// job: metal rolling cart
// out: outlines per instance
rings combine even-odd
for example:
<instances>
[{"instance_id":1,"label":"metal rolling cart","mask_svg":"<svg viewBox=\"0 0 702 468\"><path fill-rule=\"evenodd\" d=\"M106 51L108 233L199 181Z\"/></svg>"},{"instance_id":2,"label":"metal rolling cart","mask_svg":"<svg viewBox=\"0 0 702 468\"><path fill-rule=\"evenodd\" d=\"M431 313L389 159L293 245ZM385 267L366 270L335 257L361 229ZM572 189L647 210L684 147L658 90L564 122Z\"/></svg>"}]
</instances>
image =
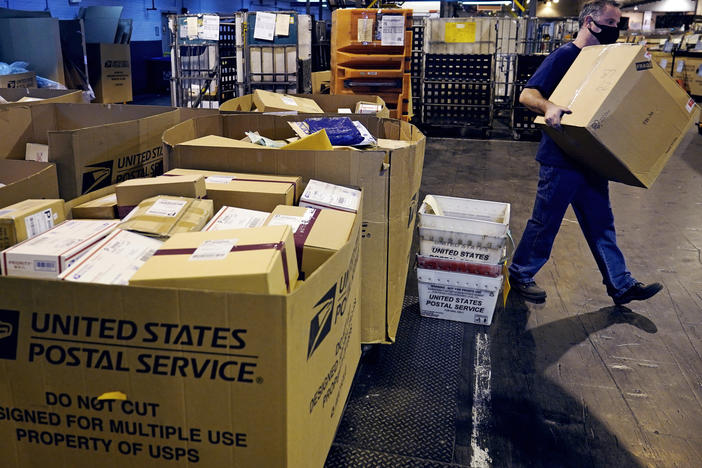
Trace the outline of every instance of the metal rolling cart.
<instances>
[{"instance_id":1,"label":"metal rolling cart","mask_svg":"<svg viewBox=\"0 0 702 468\"><path fill-rule=\"evenodd\" d=\"M463 132L470 130L479 131L483 137L490 137L493 123L495 62L494 57L496 38L496 20L487 18L475 18L445 19L427 19L424 35L424 61L422 85L422 126L429 133L452 127Z\"/></svg>"},{"instance_id":2,"label":"metal rolling cart","mask_svg":"<svg viewBox=\"0 0 702 468\"><path fill-rule=\"evenodd\" d=\"M312 71L314 72L330 70L331 50L330 25L329 22L323 21L314 21L314 25L312 34Z\"/></svg>"},{"instance_id":3,"label":"metal rolling cart","mask_svg":"<svg viewBox=\"0 0 702 468\"><path fill-rule=\"evenodd\" d=\"M414 113L413 121L420 124L422 116L422 87L423 65L424 51L423 53L424 35L424 19L416 18L411 28L412 34L411 67L411 82L412 104L412 109Z\"/></svg>"},{"instance_id":4,"label":"metal rolling cart","mask_svg":"<svg viewBox=\"0 0 702 468\"><path fill-rule=\"evenodd\" d=\"M258 89L275 92L294 93L298 92L298 60L299 56L298 43L298 16L297 12L278 11L274 12L246 12L246 27L244 51L245 75L245 87L247 95ZM273 40L260 39L255 37L257 15L264 14L289 15L289 22L288 35L274 35Z\"/></svg>"},{"instance_id":5,"label":"metal rolling cart","mask_svg":"<svg viewBox=\"0 0 702 468\"><path fill-rule=\"evenodd\" d=\"M237 38L237 16L201 15L180 15L170 17L170 23L173 34L171 61L172 78L171 101L174 106L185 107L218 108L222 102L241 95L240 79L238 75L241 65L241 45Z\"/></svg>"}]
</instances>

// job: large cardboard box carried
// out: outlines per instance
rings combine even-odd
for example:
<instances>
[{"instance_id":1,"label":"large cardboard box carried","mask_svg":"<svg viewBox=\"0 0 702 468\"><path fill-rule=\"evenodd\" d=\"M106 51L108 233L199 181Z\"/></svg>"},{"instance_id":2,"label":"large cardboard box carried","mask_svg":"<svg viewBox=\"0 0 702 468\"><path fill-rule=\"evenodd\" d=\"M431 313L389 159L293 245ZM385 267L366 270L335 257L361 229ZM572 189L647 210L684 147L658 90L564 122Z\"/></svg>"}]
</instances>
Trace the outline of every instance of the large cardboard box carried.
<instances>
[{"instance_id":1,"label":"large cardboard box carried","mask_svg":"<svg viewBox=\"0 0 702 468\"><path fill-rule=\"evenodd\" d=\"M62 90L43 88L18 88L14 89L0 89L0 97L8 102L0 104L1 109L12 106L27 106L50 103L84 103L83 91L77 90Z\"/></svg>"},{"instance_id":2,"label":"large cardboard box carried","mask_svg":"<svg viewBox=\"0 0 702 468\"><path fill-rule=\"evenodd\" d=\"M573 113L562 117L562 131L545 126L543 117L537 117L536 123L541 125L566 154L611 180L647 188L651 186L695 120L699 110L695 103L661 67L655 66L647 56L644 46L624 44L586 46L580 53L549 99L556 104L570 108Z\"/></svg>"},{"instance_id":3,"label":"large cardboard box carried","mask_svg":"<svg viewBox=\"0 0 702 468\"><path fill-rule=\"evenodd\" d=\"M354 113L359 102L375 103L379 109L373 114L377 117L389 118L389 112L383 99L377 96L371 95L325 95L317 94L313 95L303 94L291 94L290 97L310 99L316 103L324 113L331 114L340 113L340 109L350 109L351 113ZM255 95L251 94L228 100L220 106L219 110L223 113L233 113L262 112L256 106L253 96Z\"/></svg>"},{"instance_id":4,"label":"large cardboard box carried","mask_svg":"<svg viewBox=\"0 0 702 468\"><path fill-rule=\"evenodd\" d=\"M23 73L19 73L4 75L0 75L0 88L36 88L37 84L36 79L36 72L25 72Z\"/></svg>"},{"instance_id":5,"label":"large cardboard box carried","mask_svg":"<svg viewBox=\"0 0 702 468\"><path fill-rule=\"evenodd\" d=\"M7 206L31 198L58 198L59 194L56 168L55 164L32 161L0 159L0 206Z\"/></svg>"},{"instance_id":6,"label":"large cardboard box carried","mask_svg":"<svg viewBox=\"0 0 702 468\"><path fill-rule=\"evenodd\" d=\"M130 44L113 44L101 43L99 44L87 44L88 72L92 88L95 90L95 103L124 103L132 100L132 82Z\"/></svg>"},{"instance_id":7,"label":"large cardboard box carried","mask_svg":"<svg viewBox=\"0 0 702 468\"><path fill-rule=\"evenodd\" d=\"M0 126L0 159L24 159L27 143L47 144L49 148L49 161L56 163L61 198L69 200L84 194L128 179L161 175L163 171L163 160L161 138L163 131L183 120L196 116L216 114L216 110L190 109L159 106L141 106L110 104L70 104L58 103L39 106L0 108L0 121L8 123Z\"/></svg>"},{"instance_id":8,"label":"large cardboard box carried","mask_svg":"<svg viewBox=\"0 0 702 468\"><path fill-rule=\"evenodd\" d=\"M285 139L295 135L287 121L299 121L297 116L251 114L211 116L189 120L166 131L163 138L168 168L185 168L281 175L299 175L306 182L312 179L363 189L363 259L362 336L365 343L385 343L394 341L402 309L424 157L425 137L415 126L404 122L364 115L353 116L377 138L408 141L408 145L399 148L362 151L347 149L324 151L213 147L179 145L179 143L206 135L216 135L236 139L242 139L246 130L255 129L262 135L275 139Z\"/></svg>"},{"instance_id":9,"label":"large cardboard box carried","mask_svg":"<svg viewBox=\"0 0 702 468\"><path fill-rule=\"evenodd\" d=\"M141 466L147 468L169 466L322 468L340 419L360 356L360 217L346 245L292 293L284 295L265 295L168 288L82 284L60 281L0 277L0 321L2 325L0 400L58 423L54 426L14 420L0 424L0 450L5 468L45 465L61 468ZM89 442L89 450L74 449L78 440ZM77 419L95 424L87 430L77 426Z\"/></svg>"}]
</instances>

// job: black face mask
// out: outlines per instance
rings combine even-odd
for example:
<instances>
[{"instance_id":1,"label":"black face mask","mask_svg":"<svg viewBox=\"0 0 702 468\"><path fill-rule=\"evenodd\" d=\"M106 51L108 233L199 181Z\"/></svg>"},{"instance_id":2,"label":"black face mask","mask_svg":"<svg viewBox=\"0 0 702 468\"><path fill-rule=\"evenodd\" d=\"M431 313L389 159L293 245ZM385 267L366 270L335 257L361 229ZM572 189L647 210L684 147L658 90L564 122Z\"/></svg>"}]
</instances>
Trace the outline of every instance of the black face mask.
<instances>
[{"instance_id":1,"label":"black face mask","mask_svg":"<svg viewBox=\"0 0 702 468\"><path fill-rule=\"evenodd\" d=\"M593 20L594 24L602 30L599 32L595 32L588 27L589 30L595 38L597 38L600 44L612 44L616 42L619 36L619 29L617 26L613 26L603 25L599 24Z\"/></svg>"}]
</instances>

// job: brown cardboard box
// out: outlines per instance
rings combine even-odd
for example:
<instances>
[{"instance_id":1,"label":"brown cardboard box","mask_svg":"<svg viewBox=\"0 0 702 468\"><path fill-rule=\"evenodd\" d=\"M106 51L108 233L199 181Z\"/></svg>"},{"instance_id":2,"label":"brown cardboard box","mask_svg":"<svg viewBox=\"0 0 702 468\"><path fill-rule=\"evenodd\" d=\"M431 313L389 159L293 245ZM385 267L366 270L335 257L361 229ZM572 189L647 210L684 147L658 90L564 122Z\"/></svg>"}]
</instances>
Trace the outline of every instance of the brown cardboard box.
<instances>
[{"instance_id":1,"label":"brown cardboard box","mask_svg":"<svg viewBox=\"0 0 702 468\"><path fill-rule=\"evenodd\" d=\"M5 468L45 465L60 468L92 467L117 468L135 464L143 468L201 466L218 466L314 468L323 466L334 437L360 356L360 217L347 244L323 265L320 271L286 295L263 295L166 288L99 285L17 278L0 278L0 317L6 336L0 351L3 365L0 400L12 402L13 407L54 413L60 420L57 427L5 420L0 426L0 450ZM53 442L59 438L53 434L94 437L95 450L76 450L64 442L54 445L29 441L29 431L48 432ZM166 440L124 430L139 425L147 431L150 423L157 429L173 428L192 440L185 441L175 435ZM74 425L68 426L69 415L84 415L105 431L76 430ZM91 361L77 342L91 342L98 354ZM127 400L97 400L104 392L122 392ZM50 323L75 323L75 332L50 327ZM74 349L78 360L70 362L66 350ZM124 454L126 446L137 453Z\"/></svg>"},{"instance_id":2,"label":"brown cardboard box","mask_svg":"<svg viewBox=\"0 0 702 468\"><path fill-rule=\"evenodd\" d=\"M59 199L29 199L0 209L0 250L42 233L50 229L65 220L64 207L64 201Z\"/></svg>"},{"instance_id":3,"label":"brown cardboard box","mask_svg":"<svg viewBox=\"0 0 702 468\"><path fill-rule=\"evenodd\" d=\"M410 146L394 149L310 151L203 147L188 147L177 144L201 136L215 134L234 139L243 138L244 132L253 128L272 139L286 139L294 135L287 121L299 121L299 116L281 116L252 114L209 116L190 120L165 131L163 138L168 167L188 168L268 174L298 174L305 180L318 179L335 184L363 188L363 263L362 332L363 342L369 343L394 341L402 309L424 156L425 138L417 128L405 122L364 115L353 116L377 138L409 141Z\"/></svg>"},{"instance_id":4,"label":"brown cardboard box","mask_svg":"<svg viewBox=\"0 0 702 468\"><path fill-rule=\"evenodd\" d=\"M203 228L213 215L213 204L211 200L204 200L172 196L157 196L143 201L132 211L118 227L124 229L159 238L167 238L177 233L199 231Z\"/></svg>"},{"instance_id":5,"label":"brown cardboard box","mask_svg":"<svg viewBox=\"0 0 702 468\"><path fill-rule=\"evenodd\" d=\"M7 206L31 198L59 198L58 184L55 164L21 160L12 160L0 159L0 206Z\"/></svg>"},{"instance_id":6,"label":"brown cardboard box","mask_svg":"<svg viewBox=\"0 0 702 468\"><path fill-rule=\"evenodd\" d=\"M163 131L181 121L199 115L218 114L213 110L191 109L157 106L143 106L108 104L65 104L61 103L37 106L0 108L0 121L8 123L0 126L0 158L21 159L25 157L26 143L49 144L49 158L57 167L61 198L69 200L89 192L129 179L163 174L163 161L161 139Z\"/></svg>"},{"instance_id":7,"label":"brown cardboard box","mask_svg":"<svg viewBox=\"0 0 702 468\"><path fill-rule=\"evenodd\" d=\"M312 94L317 95L322 93L322 89L326 88L328 94L330 88L331 76L331 70L325 70L327 71L314 72L311 74L312 88Z\"/></svg>"},{"instance_id":8,"label":"brown cardboard box","mask_svg":"<svg viewBox=\"0 0 702 468\"><path fill-rule=\"evenodd\" d=\"M92 246L111 232L119 222L112 220L68 220L32 238L10 247L0 253L0 260L2 264L2 274L6 276L15 276L56 279L58 275L87 253Z\"/></svg>"},{"instance_id":9,"label":"brown cardboard box","mask_svg":"<svg viewBox=\"0 0 702 468\"><path fill-rule=\"evenodd\" d=\"M0 89L0 97L8 102L4 104L0 104L0 108L4 108L12 106L27 106L50 103L84 103L83 92L79 90L60 90L44 88L19 88L15 89Z\"/></svg>"},{"instance_id":10,"label":"brown cardboard box","mask_svg":"<svg viewBox=\"0 0 702 468\"><path fill-rule=\"evenodd\" d=\"M673 64L673 59L672 54L668 52L658 51L649 51L651 56L651 60L665 70L667 74L672 76Z\"/></svg>"},{"instance_id":11,"label":"brown cardboard box","mask_svg":"<svg viewBox=\"0 0 702 468\"><path fill-rule=\"evenodd\" d=\"M115 192L83 203L72 208L71 211L73 219L118 219L117 206L117 198Z\"/></svg>"},{"instance_id":12,"label":"brown cardboard box","mask_svg":"<svg viewBox=\"0 0 702 468\"><path fill-rule=\"evenodd\" d=\"M101 43L99 44L87 44L88 72L91 84L96 96L94 102L99 103L124 103L132 100L132 83L130 44L113 44Z\"/></svg>"},{"instance_id":13,"label":"brown cardboard box","mask_svg":"<svg viewBox=\"0 0 702 468\"><path fill-rule=\"evenodd\" d=\"M129 285L154 286L212 290L259 294L285 294L294 289L298 276L298 269L292 230L289 225L233 230L181 233L173 236L130 278Z\"/></svg>"},{"instance_id":14,"label":"brown cardboard box","mask_svg":"<svg viewBox=\"0 0 702 468\"><path fill-rule=\"evenodd\" d=\"M189 175L165 176L160 176L152 178L131 179L116 185L115 190L118 207L127 207L131 208L137 205L147 198L151 198L160 195L167 195L192 198L203 198L207 194L205 182L205 177L199 174L187 174Z\"/></svg>"},{"instance_id":15,"label":"brown cardboard box","mask_svg":"<svg viewBox=\"0 0 702 468\"><path fill-rule=\"evenodd\" d=\"M313 99L297 97L256 89L253 94L253 101L256 108L261 112L275 112L296 111L300 113L323 113L323 111Z\"/></svg>"},{"instance_id":16,"label":"brown cardboard box","mask_svg":"<svg viewBox=\"0 0 702 468\"><path fill-rule=\"evenodd\" d=\"M674 78L680 80L688 91L693 95L698 96L702 96L702 53L690 53L686 55L676 56L675 63Z\"/></svg>"},{"instance_id":17,"label":"brown cardboard box","mask_svg":"<svg viewBox=\"0 0 702 468\"><path fill-rule=\"evenodd\" d=\"M266 221L266 225L289 225L293 230L294 239L298 265L303 279L307 278L347 242L356 217L356 214L329 209L319 209L281 205L275 208Z\"/></svg>"},{"instance_id":18,"label":"brown cardboard box","mask_svg":"<svg viewBox=\"0 0 702 468\"><path fill-rule=\"evenodd\" d=\"M291 96L311 99L321 108L324 113L331 114L335 114L339 113L339 109L349 109L354 113L359 102L365 102L374 103L380 106L380 110L374 115L377 117L389 117L389 111L384 102L380 97L371 95L322 95L292 94ZM256 112L257 108L254 102L253 95L247 95L240 97L231 99L222 104L219 109L223 113L237 113Z\"/></svg>"},{"instance_id":19,"label":"brown cardboard box","mask_svg":"<svg viewBox=\"0 0 702 468\"><path fill-rule=\"evenodd\" d=\"M164 176L200 175L205 177L205 181L207 192L207 197L214 201L214 208L217 212L222 206L229 206L271 212L277 205L292 205L298 201L301 195L302 178L294 176L279 176L199 170L195 169L175 169L165 172Z\"/></svg>"},{"instance_id":20,"label":"brown cardboard box","mask_svg":"<svg viewBox=\"0 0 702 468\"><path fill-rule=\"evenodd\" d=\"M663 69L654 65L645 55L645 46L623 44L605 46L592 46L584 48L549 99L572 110L572 114L562 116L562 132L545 126L543 117L537 117L536 123L542 125L555 142L571 157L584 164L611 180L642 187L650 187L695 120L699 109L691 99Z\"/></svg>"},{"instance_id":21,"label":"brown cardboard box","mask_svg":"<svg viewBox=\"0 0 702 468\"><path fill-rule=\"evenodd\" d=\"M110 186L85 194L65 202L65 213L67 219L117 219L115 188L114 184ZM80 208L76 211L79 206Z\"/></svg>"},{"instance_id":22,"label":"brown cardboard box","mask_svg":"<svg viewBox=\"0 0 702 468\"><path fill-rule=\"evenodd\" d=\"M20 73L4 75L0 75L0 88L37 88L36 76L36 72L23 72L25 73Z\"/></svg>"}]
</instances>

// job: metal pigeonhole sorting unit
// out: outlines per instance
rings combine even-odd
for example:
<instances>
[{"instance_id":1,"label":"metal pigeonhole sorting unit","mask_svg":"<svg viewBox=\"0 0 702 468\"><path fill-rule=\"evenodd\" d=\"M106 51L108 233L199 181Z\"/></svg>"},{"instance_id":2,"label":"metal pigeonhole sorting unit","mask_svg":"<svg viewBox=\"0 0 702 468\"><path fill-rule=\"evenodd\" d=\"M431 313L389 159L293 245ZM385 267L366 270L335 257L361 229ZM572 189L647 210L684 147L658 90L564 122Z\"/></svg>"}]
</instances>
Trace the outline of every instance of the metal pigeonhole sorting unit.
<instances>
[{"instance_id":1,"label":"metal pigeonhole sorting unit","mask_svg":"<svg viewBox=\"0 0 702 468\"><path fill-rule=\"evenodd\" d=\"M476 18L446 19L427 19L424 35L424 74L422 82L422 123L426 129L451 127L472 128L481 132L484 137L490 136L493 118L494 94L496 23L493 19Z\"/></svg>"},{"instance_id":2,"label":"metal pigeonhole sorting unit","mask_svg":"<svg viewBox=\"0 0 702 468\"><path fill-rule=\"evenodd\" d=\"M173 106L184 107L218 108L220 103L243 94L243 75L242 70L243 62L241 32L241 15L225 16L201 14L199 15L176 15L169 17L169 24L173 33L173 41L171 49L171 101Z\"/></svg>"},{"instance_id":3,"label":"metal pigeonhole sorting unit","mask_svg":"<svg viewBox=\"0 0 702 468\"><path fill-rule=\"evenodd\" d=\"M541 134L534 121L537 114L519 103L519 95L528 81L546 57L545 53L540 55L519 55L516 57L515 82L513 88L511 122L512 134L514 139L518 140L524 137L537 137Z\"/></svg>"},{"instance_id":4,"label":"metal pigeonhole sorting unit","mask_svg":"<svg viewBox=\"0 0 702 468\"><path fill-rule=\"evenodd\" d=\"M411 65L411 86L413 119L414 123L421 123L422 111L422 88L423 66L423 60L424 54L423 50L424 42L424 18L414 18L412 28L411 26L412 36Z\"/></svg>"}]
</instances>

